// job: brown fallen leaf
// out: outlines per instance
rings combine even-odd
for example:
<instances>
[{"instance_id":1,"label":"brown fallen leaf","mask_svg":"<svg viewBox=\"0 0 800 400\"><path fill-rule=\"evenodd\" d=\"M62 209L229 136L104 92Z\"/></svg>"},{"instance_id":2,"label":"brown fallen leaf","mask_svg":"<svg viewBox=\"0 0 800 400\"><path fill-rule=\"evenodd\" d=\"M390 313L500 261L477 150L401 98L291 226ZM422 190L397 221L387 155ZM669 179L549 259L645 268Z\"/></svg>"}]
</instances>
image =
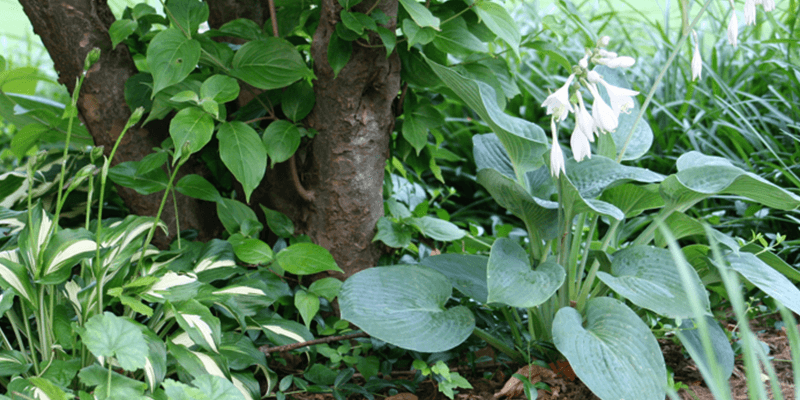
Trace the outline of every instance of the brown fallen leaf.
<instances>
[{"instance_id":1,"label":"brown fallen leaf","mask_svg":"<svg viewBox=\"0 0 800 400\"><path fill-rule=\"evenodd\" d=\"M551 390L548 398L557 398L561 390L565 389L565 384L564 379L558 377L556 373L547 368L536 365L528 365L519 369L516 373L527 377L532 384L539 382L543 382L550 386ZM498 393L494 394L493 399L498 399L503 397L510 398L524 397L524 385L522 381L517 378L512 376ZM539 390L539 398L543 398L545 394L544 390Z\"/></svg>"},{"instance_id":2,"label":"brown fallen leaf","mask_svg":"<svg viewBox=\"0 0 800 400\"><path fill-rule=\"evenodd\" d=\"M416 395L409 393L399 393L399 394L392 396L386 398L385 400L418 400L418 398Z\"/></svg>"}]
</instances>

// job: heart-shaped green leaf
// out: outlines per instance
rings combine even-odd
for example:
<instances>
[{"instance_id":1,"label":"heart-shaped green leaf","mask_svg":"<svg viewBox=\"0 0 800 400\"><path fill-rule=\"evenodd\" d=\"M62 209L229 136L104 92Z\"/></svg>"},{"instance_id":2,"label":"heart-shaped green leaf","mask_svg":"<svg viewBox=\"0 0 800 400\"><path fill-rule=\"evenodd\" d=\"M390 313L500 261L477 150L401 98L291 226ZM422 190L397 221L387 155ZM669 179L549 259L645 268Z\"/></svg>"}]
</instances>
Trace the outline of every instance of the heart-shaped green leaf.
<instances>
[{"instance_id":1,"label":"heart-shaped green leaf","mask_svg":"<svg viewBox=\"0 0 800 400\"><path fill-rule=\"evenodd\" d=\"M371 268L357 273L349 278L342 287L339 298L342 319L352 322L374 337L403 348L423 352L437 352L449 350L466 340L475 328L475 320L468 308L461 306L445 309L444 305L452 294L452 286L446 277L440 273L426 267L409 265Z\"/></svg>"},{"instance_id":2,"label":"heart-shaped green leaf","mask_svg":"<svg viewBox=\"0 0 800 400\"><path fill-rule=\"evenodd\" d=\"M532 270L528 255L524 249L513 240L506 238L499 238L493 244L487 266L488 303L500 303L509 305L513 307L528 308L537 306L550 298L563 283L566 275L564 269L558 264L552 261L548 261L539 265L536 270Z\"/></svg>"},{"instance_id":3,"label":"heart-shaped green leaf","mask_svg":"<svg viewBox=\"0 0 800 400\"><path fill-rule=\"evenodd\" d=\"M556 348L566 357L577 376L600 398L606 400L618 399L663 400L665 396L666 378L667 374L664 359L657 341L649 329L636 314L621 302L612 298L602 297L589 300L586 307L584 326L582 317L574 308L564 307L558 311L553 322L553 337Z\"/></svg>"}]
</instances>

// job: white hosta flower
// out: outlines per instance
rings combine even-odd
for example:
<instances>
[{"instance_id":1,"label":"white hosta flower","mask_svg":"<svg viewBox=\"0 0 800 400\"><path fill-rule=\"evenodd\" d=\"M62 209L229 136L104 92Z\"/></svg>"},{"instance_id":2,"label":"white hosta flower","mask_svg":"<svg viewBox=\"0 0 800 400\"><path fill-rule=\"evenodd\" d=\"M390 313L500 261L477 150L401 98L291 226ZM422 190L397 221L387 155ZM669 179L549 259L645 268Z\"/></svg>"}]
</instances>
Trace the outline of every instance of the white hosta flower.
<instances>
[{"instance_id":1,"label":"white hosta flower","mask_svg":"<svg viewBox=\"0 0 800 400\"><path fill-rule=\"evenodd\" d=\"M762 5L764 9L764 11L768 12L773 11L776 7L775 1L773 0L763 0Z\"/></svg>"},{"instance_id":2,"label":"white hosta flower","mask_svg":"<svg viewBox=\"0 0 800 400\"><path fill-rule=\"evenodd\" d=\"M569 101L569 87L573 80L575 75L571 74L568 78L565 84L555 92L549 95L542 104L542 107L547 107L546 115L553 115L559 122L565 120L569 112L574 112Z\"/></svg>"},{"instance_id":3,"label":"white hosta flower","mask_svg":"<svg viewBox=\"0 0 800 400\"><path fill-rule=\"evenodd\" d=\"M630 67L635 64L635 60L633 57L625 56L620 56L604 64L610 68L615 68L619 67L626 68Z\"/></svg>"},{"instance_id":4,"label":"white hosta flower","mask_svg":"<svg viewBox=\"0 0 800 400\"><path fill-rule=\"evenodd\" d=\"M552 139L553 141L551 149L550 158L550 171L552 176L557 178L561 173L565 173L565 163L563 155L563 151L561 149L557 139L557 132L555 120L554 118L551 118Z\"/></svg>"},{"instance_id":5,"label":"white hosta flower","mask_svg":"<svg viewBox=\"0 0 800 400\"><path fill-rule=\"evenodd\" d=\"M754 25L756 20L756 7L755 0L746 0L744 7L744 17L746 25Z\"/></svg>"},{"instance_id":6,"label":"white hosta flower","mask_svg":"<svg viewBox=\"0 0 800 400\"><path fill-rule=\"evenodd\" d=\"M595 129L594 122L590 113L586 109L580 92L577 92L578 103L578 107L575 113L576 125L576 129L580 128L582 132L586 137L589 142L594 142L594 137L593 133Z\"/></svg>"},{"instance_id":7,"label":"white hosta flower","mask_svg":"<svg viewBox=\"0 0 800 400\"><path fill-rule=\"evenodd\" d=\"M738 20L735 12L734 11L728 25L727 32L728 41L732 46L737 47L738 43Z\"/></svg>"},{"instance_id":8,"label":"white hosta flower","mask_svg":"<svg viewBox=\"0 0 800 400\"><path fill-rule=\"evenodd\" d=\"M599 83L602 79L602 77L595 71L589 71L587 75L587 78L589 82L594 84Z\"/></svg>"},{"instance_id":9,"label":"white hosta flower","mask_svg":"<svg viewBox=\"0 0 800 400\"><path fill-rule=\"evenodd\" d=\"M599 82L605 87L609 97L611 108L617 116L622 112L627 113L634 107L634 102L632 96L638 95L639 92L615 86L608 83L603 79Z\"/></svg>"},{"instance_id":10,"label":"white hosta flower","mask_svg":"<svg viewBox=\"0 0 800 400\"><path fill-rule=\"evenodd\" d=\"M699 48L699 42L697 38L697 33L693 32L695 39L695 46L693 55L691 63L692 80L697 80L701 78L702 66L702 61Z\"/></svg>"},{"instance_id":11,"label":"white hosta flower","mask_svg":"<svg viewBox=\"0 0 800 400\"><path fill-rule=\"evenodd\" d=\"M579 62L579 66L584 69L588 69L588 55L585 55Z\"/></svg>"},{"instance_id":12,"label":"white hosta flower","mask_svg":"<svg viewBox=\"0 0 800 400\"><path fill-rule=\"evenodd\" d=\"M579 162L583 160L586 156L587 157L591 158L591 150L589 142L585 134L581 129L577 122L570 139L570 144L573 154L574 159ZM551 155L551 164L552 162L552 153Z\"/></svg>"},{"instance_id":13,"label":"white hosta flower","mask_svg":"<svg viewBox=\"0 0 800 400\"><path fill-rule=\"evenodd\" d=\"M599 133L604 133L614 131L618 125L618 114L607 104L603 101L595 85L590 85L589 88L594 98L592 113L592 115L594 122L595 131Z\"/></svg>"},{"instance_id":14,"label":"white hosta flower","mask_svg":"<svg viewBox=\"0 0 800 400\"><path fill-rule=\"evenodd\" d=\"M598 47L607 47L610 42L610 37L608 36L602 36L598 41Z\"/></svg>"}]
</instances>

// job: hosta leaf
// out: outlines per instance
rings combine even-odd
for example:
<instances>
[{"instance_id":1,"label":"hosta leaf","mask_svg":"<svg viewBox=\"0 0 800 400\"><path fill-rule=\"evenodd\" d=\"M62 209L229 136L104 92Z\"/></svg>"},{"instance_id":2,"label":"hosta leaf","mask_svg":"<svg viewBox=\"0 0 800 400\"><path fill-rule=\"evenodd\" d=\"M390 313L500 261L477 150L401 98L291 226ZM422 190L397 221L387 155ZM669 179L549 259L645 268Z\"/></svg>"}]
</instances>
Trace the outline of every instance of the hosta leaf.
<instances>
[{"instance_id":1,"label":"hosta leaf","mask_svg":"<svg viewBox=\"0 0 800 400\"><path fill-rule=\"evenodd\" d=\"M40 266L38 262L39 254L43 249L51 230L53 227L53 221L49 214L42 208L41 203L37 203L30 212L31 219L27 221L26 226L20 233L19 238L19 244L20 254L24 260L23 264L28 266L34 275L38 275Z\"/></svg>"},{"instance_id":2,"label":"hosta leaf","mask_svg":"<svg viewBox=\"0 0 800 400\"><path fill-rule=\"evenodd\" d=\"M220 158L241 184L244 190L246 200L249 204L251 194L261 181L265 173L267 162L267 152L258 135L250 126L238 121L220 123L218 134Z\"/></svg>"},{"instance_id":3,"label":"hosta leaf","mask_svg":"<svg viewBox=\"0 0 800 400\"><path fill-rule=\"evenodd\" d=\"M94 256L97 245L92 234L85 230L64 230L59 232L52 237L43 255L43 263L37 282L44 284L60 284L67 280L72 274L72 267L76 265L81 259Z\"/></svg>"},{"instance_id":4,"label":"hosta leaf","mask_svg":"<svg viewBox=\"0 0 800 400\"><path fill-rule=\"evenodd\" d=\"M218 353L218 344L221 339L221 329L219 319L212 315L208 307L204 306L195 300L190 300L176 304L172 304L175 315L180 326L187 332L194 342L206 349Z\"/></svg>"},{"instance_id":5,"label":"hosta leaf","mask_svg":"<svg viewBox=\"0 0 800 400\"><path fill-rule=\"evenodd\" d=\"M200 375L195 378L192 383L195 387L190 386L171 380L165 380L164 385L165 391L170 400L245 400L244 395L229 381L223 377L211 375Z\"/></svg>"},{"instance_id":6,"label":"hosta leaf","mask_svg":"<svg viewBox=\"0 0 800 400\"><path fill-rule=\"evenodd\" d=\"M539 265L537 269L533 271L527 254L523 248L513 240L506 238L499 238L493 244L487 266L487 303L501 303L515 307L526 308L534 307L548 300L563 283L566 275L563 268L558 264L552 261L548 261Z\"/></svg>"},{"instance_id":7,"label":"hosta leaf","mask_svg":"<svg viewBox=\"0 0 800 400\"><path fill-rule=\"evenodd\" d=\"M298 243L288 247L281 251L276 255L276 259L279 264L285 271L298 275L308 275L330 270L343 272L336 264L335 260L328 250L321 246L310 243Z\"/></svg>"},{"instance_id":8,"label":"hosta leaf","mask_svg":"<svg viewBox=\"0 0 800 400\"><path fill-rule=\"evenodd\" d=\"M186 78L197 65L200 58L201 46L199 42L188 38L177 28L169 28L157 34L152 40L147 48L147 63L153 76L153 92L150 98L163 89L179 82Z\"/></svg>"},{"instance_id":9,"label":"hosta leaf","mask_svg":"<svg viewBox=\"0 0 800 400\"><path fill-rule=\"evenodd\" d=\"M314 335L304 326L294 321L285 320L278 317L272 318L259 318L255 319L256 329L260 329L271 343L278 345L282 345L306 342L314 339Z\"/></svg>"},{"instance_id":10,"label":"hosta leaf","mask_svg":"<svg viewBox=\"0 0 800 400\"><path fill-rule=\"evenodd\" d=\"M800 290L793 284L782 274L777 271L753 254L740 252L739 254L733 253L726 254L725 259L730 263L730 267L771 297L780 302L787 308L800 315Z\"/></svg>"},{"instance_id":11,"label":"hosta leaf","mask_svg":"<svg viewBox=\"0 0 800 400\"><path fill-rule=\"evenodd\" d=\"M523 119L510 116L499 107L495 90L487 84L465 77L454 70L436 63L428 59L424 59L446 86L452 90L471 108L481 117L497 135L510 156L518 181L523 182L526 172L535 170L544 165L543 154L551 147L543 130L537 125Z\"/></svg>"},{"instance_id":12,"label":"hosta leaf","mask_svg":"<svg viewBox=\"0 0 800 400\"><path fill-rule=\"evenodd\" d=\"M634 160L640 158L649 151L653 141L653 132L648 122L644 120L640 120L637 125L623 156L621 160ZM640 104L637 98L633 97L634 106L626 112L621 113L618 120L619 124L616 130L610 133L617 151L620 151L628 138L635 119L640 110ZM611 85L627 89L631 89L631 85L623 75L622 69L613 69L601 65L594 68L603 78L607 82ZM605 87L600 85L598 90L605 93ZM605 100L608 100L607 96L603 96Z\"/></svg>"},{"instance_id":13,"label":"hosta leaf","mask_svg":"<svg viewBox=\"0 0 800 400\"><path fill-rule=\"evenodd\" d=\"M135 324L121 317L116 316L108 311L101 315L96 315L88 320L85 325L85 329L81 334L84 344L96 357L115 357L120 366L127 371L134 371L144 366L148 350L147 344L139 327Z\"/></svg>"},{"instance_id":14,"label":"hosta leaf","mask_svg":"<svg viewBox=\"0 0 800 400\"><path fill-rule=\"evenodd\" d=\"M714 362L721 367L724 379L729 379L732 374L734 366L734 353L727 335L714 318L710 316L706 316L706 322L709 328L710 337L715 357ZM703 364L706 371L711 371L709 361L704 350L700 336L700 331L693 319L684 319L680 327L676 333L684 346L697 364Z\"/></svg>"},{"instance_id":15,"label":"hosta leaf","mask_svg":"<svg viewBox=\"0 0 800 400\"><path fill-rule=\"evenodd\" d=\"M0 257L0 286L5 290L13 288L19 296L26 300L27 304L34 309L38 309L38 299L34 290L27 271L24 265L18 263L4 257Z\"/></svg>"},{"instance_id":16,"label":"hosta leaf","mask_svg":"<svg viewBox=\"0 0 800 400\"><path fill-rule=\"evenodd\" d=\"M566 357L577 376L601 399L625 399L664 400L667 373L664 359L657 341L649 329L636 314L621 302L608 296L589 300L585 308L585 324L582 317L574 308L568 307L561 308L557 313L553 322L553 337L556 348Z\"/></svg>"},{"instance_id":17,"label":"hosta leaf","mask_svg":"<svg viewBox=\"0 0 800 400\"><path fill-rule=\"evenodd\" d=\"M292 44L281 38L270 37L265 39L251 41L243 45L236 53L233 59L230 75L242 80L251 85L264 90L282 88L300 79L314 77L313 73L306 65L300 54Z\"/></svg>"},{"instance_id":18,"label":"hosta leaf","mask_svg":"<svg viewBox=\"0 0 800 400\"><path fill-rule=\"evenodd\" d=\"M461 306L445 309L444 305L452 295L452 286L446 277L437 271L422 266L400 265L396 266L371 268L357 273L349 278L342 287L339 297L342 319L352 322L374 337L403 348L423 352L436 352L449 350L466 340L475 328L475 320L468 308Z\"/></svg>"},{"instance_id":19,"label":"hosta leaf","mask_svg":"<svg viewBox=\"0 0 800 400\"><path fill-rule=\"evenodd\" d=\"M163 340L148 329L143 330L148 347L148 352L144 369L144 377L152 393L159 386L166 376L167 370L167 361L166 346Z\"/></svg>"},{"instance_id":20,"label":"hosta leaf","mask_svg":"<svg viewBox=\"0 0 800 400\"><path fill-rule=\"evenodd\" d=\"M487 282L487 269L488 257L476 255L458 254L441 254L423 259L419 264L438 271L448 277L455 288L463 294L481 303L486 304L488 295Z\"/></svg>"},{"instance_id":21,"label":"hosta leaf","mask_svg":"<svg viewBox=\"0 0 800 400\"><path fill-rule=\"evenodd\" d=\"M174 302L187 300L193 297L197 294L200 284L196 275L191 273L181 274L169 271L158 279L143 296L151 301L163 303L164 299Z\"/></svg>"},{"instance_id":22,"label":"hosta leaf","mask_svg":"<svg viewBox=\"0 0 800 400\"><path fill-rule=\"evenodd\" d=\"M234 254L231 244L226 241L214 239L206 243L194 266L194 272L197 273L199 279L204 282L210 282L217 279L223 279L223 277L227 277L236 272L236 266Z\"/></svg>"},{"instance_id":23,"label":"hosta leaf","mask_svg":"<svg viewBox=\"0 0 800 400\"><path fill-rule=\"evenodd\" d=\"M24 354L15 350L0 350L0 376L7 376L20 375L28 371L33 365L27 361Z\"/></svg>"},{"instance_id":24,"label":"hosta leaf","mask_svg":"<svg viewBox=\"0 0 800 400\"><path fill-rule=\"evenodd\" d=\"M598 272L598 277L613 290L637 305L651 310L659 314L675 318L690 318L694 316L693 310L686 300L689 296L683 286L679 271L669 251L665 249L646 246L632 246L619 251L613 254L611 273ZM699 277L694 269L689 269L697 295L702 301L701 306L708 311L709 305L708 296Z\"/></svg>"},{"instance_id":25,"label":"hosta leaf","mask_svg":"<svg viewBox=\"0 0 800 400\"><path fill-rule=\"evenodd\" d=\"M214 375L220 377L226 377L225 371L229 370L224 359L220 356L215 354L211 355L196 351L190 351L183 345L174 343L173 340L167 340L167 349L169 354L174 357L181 369L190 375L196 377L204 375Z\"/></svg>"},{"instance_id":26,"label":"hosta leaf","mask_svg":"<svg viewBox=\"0 0 800 400\"><path fill-rule=\"evenodd\" d=\"M783 210L790 210L800 206L800 197L767 181L759 176L736 167L726 159L719 157L707 156L695 151L691 151L681 156L676 162L678 173L671 175L661 183L661 192L669 202L676 206L684 208L713 195L728 194L743 196L749 198L766 206Z\"/></svg>"}]
</instances>

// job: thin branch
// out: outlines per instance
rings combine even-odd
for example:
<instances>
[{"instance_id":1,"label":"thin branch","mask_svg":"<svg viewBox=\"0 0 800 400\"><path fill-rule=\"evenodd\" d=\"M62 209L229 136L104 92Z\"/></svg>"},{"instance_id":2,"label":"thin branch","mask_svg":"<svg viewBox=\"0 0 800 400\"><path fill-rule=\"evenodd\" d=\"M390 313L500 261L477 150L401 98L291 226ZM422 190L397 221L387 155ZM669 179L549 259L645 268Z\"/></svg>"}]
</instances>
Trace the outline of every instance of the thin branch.
<instances>
[{"instance_id":1,"label":"thin branch","mask_svg":"<svg viewBox=\"0 0 800 400\"><path fill-rule=\"evenodd\" d=\"M333 342L353 339L363 337L369 337L368 333L362 332L352 333L352 334L337 336L332 336L300 343L296 343L280 346L272 347L268 347L265 345L258 348L267 356L274 352L280 352L289 351L304 347L313 345Z\"/></svg>"},{"instance_id":2,"label":"thin branch","mask_svg":"<svg viewBox=\"0 0 800 400\"><path fill-rule=\"evenodd\" d=\"M268 0L268 3L271 20L272 22L273 36L277 38L279 35L277 20L277 16L275 7L274 2L274 0Z\"/></svg>"},{"instance_id":3,"label":"thin branch","mask_svg":"<svg viewBox=\"0 0 800 400\"><path fill-rule=\"evenodd\" d=\"M309 202L313 202L315 198L315 194L313 190L308 190L303 187L301 182L300 182L297 170L295 158L296 158L296 153L289 159L290 167L290 173L293 184L297 192L305 201Z\"/></svg>"}]
</instances>

